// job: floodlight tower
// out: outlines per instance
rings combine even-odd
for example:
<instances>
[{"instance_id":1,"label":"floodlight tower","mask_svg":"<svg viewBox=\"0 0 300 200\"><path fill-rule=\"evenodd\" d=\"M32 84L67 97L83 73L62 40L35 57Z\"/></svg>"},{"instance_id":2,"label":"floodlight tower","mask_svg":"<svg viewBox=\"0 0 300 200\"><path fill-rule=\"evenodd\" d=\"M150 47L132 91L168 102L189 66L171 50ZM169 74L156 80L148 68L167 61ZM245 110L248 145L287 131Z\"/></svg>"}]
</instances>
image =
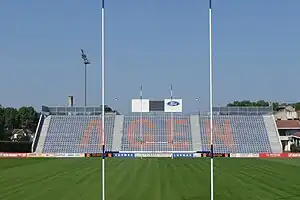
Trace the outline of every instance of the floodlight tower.
<instances>
[{"instance_id":1,"label":"floodlight tower","mask_svg":"<svg viewBox=\"0 0 300 200\"><path fill-rule=\"evenodd\" d=\"M84 73L85 78L84 79L84 107L88 106L87 105L87 65L91 64L91 63L87 58L86 54L84 52L82 48L81 50L81 54L82 60L83 58L85 72Z\"/></svg>"}]
</instances>

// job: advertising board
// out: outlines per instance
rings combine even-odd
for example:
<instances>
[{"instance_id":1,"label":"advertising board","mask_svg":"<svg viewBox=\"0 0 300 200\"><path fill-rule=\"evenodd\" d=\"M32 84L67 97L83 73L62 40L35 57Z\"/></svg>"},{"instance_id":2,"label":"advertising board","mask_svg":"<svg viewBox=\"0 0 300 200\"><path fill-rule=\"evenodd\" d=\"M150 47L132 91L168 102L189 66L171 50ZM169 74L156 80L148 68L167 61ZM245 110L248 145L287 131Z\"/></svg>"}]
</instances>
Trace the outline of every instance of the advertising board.
<instances>
[{"instance_id":1,"label":"advertising board","mask_svg":"<svg viewBox=\"0 0 300 200\"><path fill-rule=\"evenodd\" d=\"M173 155L170 153L137 153L136 152L135 157L142 157L147 158L147 157L149 158L154 157L152 158L157 158L162 157L160 158L166 157L170 157Z\"/></svg>"},{"instance_id":2,"label":"advertising board","mask_svg":"<svg viewBox=\"0 0 300 200\"><path fill-rule=\"evenodd\" d=\"M202 157L202 154L200 153L194 153L193 156L194 157L198 158L196 157Z\"/></svg>"},{"instance_id":3,"label":"advertising board","mask_svg":"<svg viewBox=\"0 0 300 200\"><path fill-rule=\"evenodd\" d=\"M132 99L132 112L149 112L149 99Z\"/></svg>"},{"instance_id":4,"label":"advertising board","mask_svg":"<svg viewBox=\"0 0 300 200\"><path fill-rule=\"evenodd\" d=\"M164 112L180 112L181 114L182 110L182 99L165 99L164 102L165 106L164 104Z\"/></svg>"},{"instance_id":5,"label":"advertising board","mask_svg":"<svg viewBox=\"0 0 300 200\"><path fill-rule=\"evenodd\" d=\"M260 153L259 156L261 158L300 158L300 153Z\"/></svg>"},{"instance_id":6,"label":"advertising board","mask_svg":"<svg viewBox=\"0 0 300 200\"><path fill-rule=\"evenodd\" d=\"M214 153L213 156L216 157L230 157L230 154L228 153ZM210 157L210 153L203 153L201 154L202 156L200 157Z\"/></svg>"},{"instance_id":7,"label":"advertising board","mask_svg":"<svg viewBox=\"0 0 300 200\"><path fill-rule=\"evenodd\" d=\"M56 157L54 153L44 153L40 154L42 158L55 158Z\"/></svg>"},{"instance_id":8,"label":"advertising board","mask_svg":"<svg viewBox=\"0 0 300 200\"><path fill-rule=\"evenodd\" d=\"M123 157L128 158L134 158L135 157L135 153L117 153L113 154L113 157L120 157L125 158Z\"/></svg>"},{"instance_id":9,"label":"advertising board","mask_svg":"<svg viewBox=\"0 0 300 200\"><path fill-rule=\"evenodd\" d=\"M193 157L193 153L173 153L172 156L172 158L192 158Z\"/></svg>"},{"instance_id":10,"label":"advertising board","mask_svg":"<svg viewBox=\"0 0 300 200\"><path fill-rule=\"evenodd\" d=\"M74 157L72 158L77 157L85 157L84 154L78 153L56 153L53 155L57 158L67 158L67 157L69 158Z\"/></svg>"},{"instance_id":11,"label":"advertising board","mask_svg":"<svg viewBox=\"0 0 300 200\"><path fill-rule=\"evenodd\" d=\"M0 152L0 158L26 158L27 157L27 153L12 153Z\"/></svg>"},{"instance_id":12,"label":"advertising board","mask_svg":"<svg viewBox=\"0 0 300 200\"><path fill-rule=\"evenodd\" d=\"M255 154L251 153L248 154L244 153L236 153L234 154L230 154L230 157L237 158L258 158L259 156L259 154Z\"/></svg>"}]
</instances>

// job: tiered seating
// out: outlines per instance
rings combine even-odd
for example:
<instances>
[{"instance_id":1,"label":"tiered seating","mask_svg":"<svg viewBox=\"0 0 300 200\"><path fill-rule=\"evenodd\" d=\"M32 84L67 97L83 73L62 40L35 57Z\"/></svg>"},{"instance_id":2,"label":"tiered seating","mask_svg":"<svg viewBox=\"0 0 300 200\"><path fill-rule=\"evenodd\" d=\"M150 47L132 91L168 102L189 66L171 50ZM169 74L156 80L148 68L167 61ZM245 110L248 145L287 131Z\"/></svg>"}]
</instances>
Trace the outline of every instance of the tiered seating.
<instances>
[{"instance_id":1,"label":"tiered seating","mask_svg":"<svg viewBox=\"0 0 300 200\"><path fill-rule=\"evenodd\" d=\"M220 153L252 153L267 152L271 152L271 147L269 142L268 135L263 118L263 117L258 115L244 116L236 116L230 115L228 116L214 116L213 121L213 129L214 151ZM200 132L203 148L203 150L210 150L210 126L209 117L201 116L200 119Z\"/></svg>"},{"instance_id":2,"label":"tiered seating","mask_svg":"<svg viewBox=\"0 0 300 200\"><path fill-rule=\"evenodd\" d=\"M46 153L97 153L102 152L102 141L101 134L102 136L101 125L101 116L64 116L52 115L45 141L44 146L43 152ZM106 115L105 120L105 140L107 150L111 150L112 147L113 131L115 115Z\"/></svg>"},{"instance_id":3,"label":"tiered seating","mask_svg":"<svg viewBox=\"0 0 300 200\"><path fill-rule=\"evenodd\" d=\"M106 150L139 151L172 151L176 152L183 151L196 151L201 149L193 149L192 134L194 138L194 144L201 141L199 147L206 151L210 151L210 133L209 129L210 125L208 116L199 116L199 124L191 124L189 115L174 114L172 115L165 113L163 114L143 113L142 119L139 114L124 115L123 127L120 126L114 127L115 121L115 115L106 114L105 128ZM45 128L45 142L43 148L43 153L97 153L102 152L101 129L101 116L84 116L52 115L50 121L48 130ZM213 116L213 128L214 150L218 153L247 153L272 152L267 130L263 116L257 115L250 115L246 116L238 115ZM114 140L115 149L111 148Z\"/></svg>"},{"instance_id":4,"label":"tiered seating","mask_svg":"<svg viewBox=\"0 0 300 200\"><path fill-rule=\"evenodd\" d=\"M122 140L122 145L121 149L124 151L192 151L192 143L191 130L189 116L177 115L174 114L173 116L167 114L161 115L148 114L141 117L138 115L128 115L124 116L124 120Z\"/></svg>"}]
</instances>

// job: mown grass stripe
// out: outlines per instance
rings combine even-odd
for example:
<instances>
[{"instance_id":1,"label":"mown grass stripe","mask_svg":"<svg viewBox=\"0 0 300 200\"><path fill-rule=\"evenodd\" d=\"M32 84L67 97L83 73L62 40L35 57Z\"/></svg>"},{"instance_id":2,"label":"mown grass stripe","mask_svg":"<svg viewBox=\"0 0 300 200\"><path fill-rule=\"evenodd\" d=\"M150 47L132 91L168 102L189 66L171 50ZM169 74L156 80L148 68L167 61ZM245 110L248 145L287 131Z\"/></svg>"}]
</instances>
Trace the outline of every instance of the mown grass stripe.
<instances>
[{"instance_id":1,"label":"mown grass stripe","mask_svg":"<svg viewBox=\"0 0 300 200\"><path fill-rule=\"evenodd\" d=\"M209 199L210 193L210 160L205 158L199 159L175 159L161 158L157 159L153 158L149 159L145 158L141 159L119 159L106 159L106 197L110 200L122 200L126 199L135 200L192 200ZM99 200L101 196L101 159L97 158L80 158L76 159L0 159L0 199L11 200L80 200L84 199L95 200ZM216 158L214 167L215 177L215 199L226 200L238 199L240 200L259 199L263 200L288 199L295 200L300 198L300 186L298 168L300 165L300 160L294 159L279 160L277 159L238 159Z\"/></svg>"}]
</instances>

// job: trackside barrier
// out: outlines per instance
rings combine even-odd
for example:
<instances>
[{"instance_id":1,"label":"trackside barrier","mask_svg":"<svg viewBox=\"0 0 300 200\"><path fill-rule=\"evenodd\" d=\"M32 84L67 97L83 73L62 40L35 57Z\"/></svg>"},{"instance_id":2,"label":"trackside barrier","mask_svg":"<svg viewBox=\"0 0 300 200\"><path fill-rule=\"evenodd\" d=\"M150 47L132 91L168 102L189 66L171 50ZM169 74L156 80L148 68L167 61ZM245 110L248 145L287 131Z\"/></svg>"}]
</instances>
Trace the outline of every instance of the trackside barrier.
<instances>
[{"instance_id":1,"label":"trackside barrier","mask_svg":"<svg viewBox=\"0 0 300 200\"><path fill-rule=\"evenodd\" d=\"M12 153L0 152L0 158L27 158L27 153Z\"/></svg>"},{"instance_id":2,"label":"trackside barrier","mask_svg":"<svg viewBox=\"0 0 300 200\"><path fill-rule=\"evenodd\" d=\"M258 158L259 156L259 154L252 153L246 154L248 153L237 153L233 154L230 154L230 157L235 158Z\"/></svg>"},{"instance_id":3,"label":"trackside barrier","mask_svg":"<svg viewBox=\"0 0 300 200\"><path fill-rule=\"evenodd\" d=\"M260 153L259 156L261 158L300 158L300 153Z\"/></svg>"}]
</instances>

